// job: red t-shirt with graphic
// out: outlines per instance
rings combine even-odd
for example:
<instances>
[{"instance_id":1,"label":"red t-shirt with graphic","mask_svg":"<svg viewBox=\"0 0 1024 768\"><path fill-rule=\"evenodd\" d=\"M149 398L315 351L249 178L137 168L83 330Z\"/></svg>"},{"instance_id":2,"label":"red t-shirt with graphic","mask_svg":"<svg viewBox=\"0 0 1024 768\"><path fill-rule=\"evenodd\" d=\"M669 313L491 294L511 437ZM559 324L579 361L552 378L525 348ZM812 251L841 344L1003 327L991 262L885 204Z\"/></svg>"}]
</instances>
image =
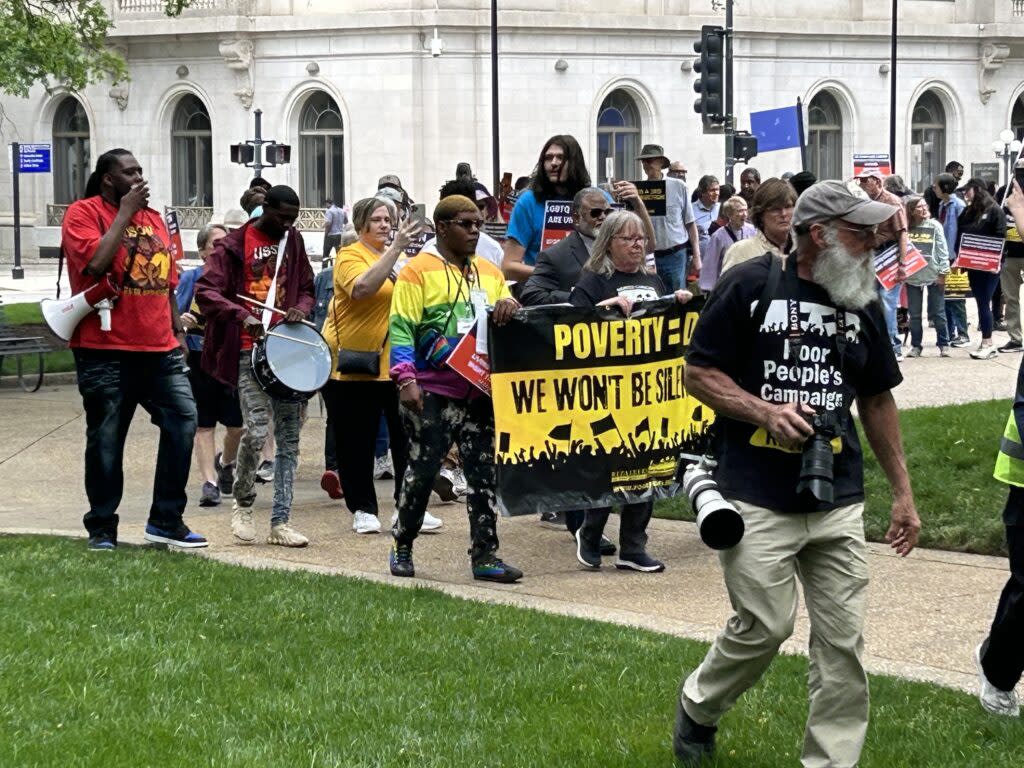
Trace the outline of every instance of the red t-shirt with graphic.
<instances>
[{"instance_id":1,"label":"red t-shirt with graphic","mask_svg":"<svg viewBox=\"0 0 1024 768\"><path fill-rule=\"evenodd\" d=\"M279 240L264 233L255 226L250 226L246 229L244 243L244 283L246 295L266 304L266 302L277 265L277 259ZM284 291L285 274L283 268L278 274L275 306L280 307ZM253 338L247 332L242 334L242 351L251 350L253 345ZM264 311L261 307L249 305L252 315L260 320ZM281 316L275 315L270 322L279 321Z\"/></svg>"},{"instance_id":2,"label":"red t-shirt with graphic","mask_svg":"<svg viewBox=\"0 0 1024 768\"><path fill-rule=\"evenodd\" d=\"M179 346L172 329L170 300L177 282L177 271L169 244L170 240L163 217L150 207L135 214L122 236L121 245L114 258L109 274L121 291L111 312L111 331L101 331L98 312L88 313L77 326L70 341L70 347L150 352L166 352ZM99 195L74 202L65 213L62 229L62 245L67 262L72 293L76 294L96 284L96 278L85 273L85 268L97 250L101 239L110 230L119 209Z\"/></svg>"}]
</instances>

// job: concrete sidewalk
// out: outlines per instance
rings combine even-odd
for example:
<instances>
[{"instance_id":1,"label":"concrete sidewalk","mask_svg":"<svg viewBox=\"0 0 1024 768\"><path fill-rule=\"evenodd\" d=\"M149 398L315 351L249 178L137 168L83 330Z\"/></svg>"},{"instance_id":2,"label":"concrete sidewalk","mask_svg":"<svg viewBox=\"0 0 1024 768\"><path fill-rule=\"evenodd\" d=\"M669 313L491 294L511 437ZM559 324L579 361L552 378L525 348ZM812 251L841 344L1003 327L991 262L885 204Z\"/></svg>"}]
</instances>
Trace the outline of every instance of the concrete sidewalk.
<instances>
[{"instance_id":1,"label":"concrete sidewalk","mask_svg":"<svg viewBox=\"0 0 1024 768\"><path fill-rule=\"evenodd\" d=\"M358 536L351 529L351 517L342 502L331 502L319 488L324 421L314 400L302 438L302 461L297 475L293 523L313 540L307 549L290 550L264 545L236 546L229 531L230 500L214 510L196 507L197 487L191 489L187 522L212 540L206 556L243 566L317 570L407 586L427 587L468 599L502 603L651 629L680 636L710 641L730 615L729 604L715 555L701 543L692 524L652 520L650 550L669 565L666 573L647 575L616 571L608 565L599 572L585 572L577 566L569 533L542 529L532 517L500 520L501 554L527 573L519 585L493 585L472 581L467 555L468 529L464 505L437 505L431 510L445 521L443 532L423 536L416 542L416 580L393 579L387 572L388 535ZM870 545L871 583L866 631L868 669L971 691L976 683L971 651L984 635L1008 572L1004 559L921 550L901 561L880 545ZM84 422L76 388L59 385L29 396L5 386L0 392L0 531L82 534ZM140 542L151 490L157 433L140 409L127 441L125 463L126 485L119 536L125 542ZM785 647L787 652L806 653L808 625L806 612L801 608L794 637ZM269 527L271 486L261 486L255 509L261 526ZM391 519L393 483L377 483L384 523Z\"/></svg>"}]
</instances>

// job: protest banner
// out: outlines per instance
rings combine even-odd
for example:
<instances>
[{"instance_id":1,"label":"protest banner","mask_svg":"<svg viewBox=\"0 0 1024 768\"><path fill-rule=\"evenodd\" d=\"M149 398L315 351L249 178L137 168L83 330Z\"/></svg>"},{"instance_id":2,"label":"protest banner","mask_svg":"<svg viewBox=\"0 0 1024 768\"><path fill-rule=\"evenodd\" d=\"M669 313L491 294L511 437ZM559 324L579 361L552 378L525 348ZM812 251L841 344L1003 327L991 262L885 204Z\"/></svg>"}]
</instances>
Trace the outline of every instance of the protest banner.
<instances>
[{"instance_id":1,"label":"protest banner","mask_svg":"<svg viewBox=\"0 0 1024 768\"><path fill-rule=\"evenodd\" d=\"M948 300L969 298L973 295L970 286L966 271L962 269L954 268L945 276L944 293L944 297Z\"/></svg>"},{"instance_id":2,"label":"protest banner","mask_svg":"<svg viewBox=\"0 0 1024 768\"><path fill-rule=\"evenodd\" d=\"M908 238L910 242L921 254L927 258L931 258L934 252L935 242L935 235L933 230L928 227L922 226L911 228L908 232Z\"/></svg>"},{"instance_id":3,"label":"protest banner","mask_svg":"<svg viewBox=\"0 0 1024 768\"><path fill-rule=\"evenodd\" d=\"M853 159L854 177L858 176L862 171L870 169L876 169L880 171L883 176L891 175L891 163L889 153L876 153L874 154L854 154Z\"/></svg>"},{"instance_id":4,"label":"protest banner","mask_svg":"<svg viewBox=\"0 0 1024 768\"><path fill-rule=\"evenodd\" d=\"M544 220L540 250L546 250L568 236L574 229L571 208L571 201L559 200L549 200L545 202Z\"/></svg>"},{"instance_id":5,"label":"protest banner","mask_svg":"<svg viewBox=\"0 0 1024 768\"><path fill-rule=\"evenodd\" d=\"M444 363L473 385L486 394L491 395L490 374L490 364L488 356L477 352L476 324L472 329L466 333L452 351Z\"/></svg>"},{"instance_id":6,"label":"protest banner","mask_svg":"<svg viewBox=\"0 0 1024 768\"><path fill-rule=\"evenodd\" d=\"M1003 238L968 234L963 234L960 240L960 245L956 261L956 266L961 269L971 269L993 273L1000 273L1002 252L1005 242Z\"/></svg>"},{"instance_id":7,"label":"protest banner","mask_svg":"<svg viewBox=\"0 0 1024 768\"><path fill-rule=\"evenodd\" d=\"M874 266L877 279L885 290L891 290L899 281L898 275L899 269L899 244L894 244L889 247L877 253L874 258ZM927 266L927 260L919 250L912 245L908 245L906 260L903 267L904 277L909 277Z\"/></svg>"},{"instance_id":8,"label":"protest banner","mask_svg":"<svg viewBox=\"0 0 1024 768\"><path fill-rule=\"evenodd\" d=\"M643 202L650 216L665 216L667 212L667 184L665 180L644 180L633 182L637 189L640 198Z\"/></svg>"},{"instance_id":9,"label":"protest banner","mask_svg":"<svg viewBox=\"0 0 1024 768\"><path fill-rule=\"evenodd\" d=\"M164 219L170 239L169 246L171 253L172 261L176 262L184 258L184 250L181 235L177 211L174 209L165 209Z\"/></svg>"},{"instance_id":10,"label":"protest banner","mask_svg":"<svg viewBox=\"0 0 1024 768\"><path fill-rule=\"evenodd\" d=\"M498 495L512 516L551 510L580 509L669 497L679 492L683 465L681 453L700 454L713 414L684 389L684 354L703 303L699 298L684 306L669 298L642 304L630 319L612 308L539 307L520 312L506 326L490 326L491 381L495 420Z\"/></svg>"}]
</instances>

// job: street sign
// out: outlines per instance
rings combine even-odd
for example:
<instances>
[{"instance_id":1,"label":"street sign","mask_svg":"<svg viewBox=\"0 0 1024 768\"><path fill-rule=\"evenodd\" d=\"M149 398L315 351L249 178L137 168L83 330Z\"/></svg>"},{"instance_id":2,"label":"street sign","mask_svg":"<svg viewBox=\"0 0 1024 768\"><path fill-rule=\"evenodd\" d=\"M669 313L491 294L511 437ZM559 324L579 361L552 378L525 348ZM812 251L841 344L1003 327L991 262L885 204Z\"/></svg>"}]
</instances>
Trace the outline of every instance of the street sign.
<instances>
[{"instance_id":1,"label":"street sign","mask_svg":"<svg viewBox=\"0 0 1024 768\"><path fill-rule=\"evenodd\" d=\"M18 169L20 173L51 173L51 144L19 144L19 165Z\"/></svg>"}]
</instances>

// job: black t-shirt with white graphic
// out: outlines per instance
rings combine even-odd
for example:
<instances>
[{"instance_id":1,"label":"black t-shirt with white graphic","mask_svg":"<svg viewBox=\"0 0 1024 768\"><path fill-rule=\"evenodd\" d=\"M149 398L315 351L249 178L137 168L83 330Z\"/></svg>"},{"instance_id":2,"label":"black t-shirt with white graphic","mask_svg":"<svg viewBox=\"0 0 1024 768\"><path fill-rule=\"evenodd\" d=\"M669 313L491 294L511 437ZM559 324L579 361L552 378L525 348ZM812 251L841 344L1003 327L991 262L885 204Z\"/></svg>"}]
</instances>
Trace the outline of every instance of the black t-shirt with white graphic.
<instances>
[{"instance_id":1,"label":"black t-shirt with white graphic","mask_svg":"<svg viewBox=\"0 0 1024 768\"><path fill-rule=\"evenodd\" d=\"M819 511L863 501L863 458L850 408L857 396L874 396L899 384L902 380L879 305L874 301L863 310L845 312L845 346L841 365L835 337L837 333L836 308L824 288L799 279L799 323L802 334L798 363L789 360L787 278L783 275L761 327L754 330L752 317L767 281L771 256L767 255L726 272L700 314L687 354L687 365L718 368L749 392L771 403L805 402L818 412L835 412L843 429L842 440L834 442L834 504L802 501L796 492L801 464L801 452L789 452L778 446L762 428L718 415L715 424L715 448L720 464L714 475L724 496L783 512Z\"/></svg>"},{"instance_id":2,"label":"black t-shirt with white graphic","mask_svg":"<svg viewBox=\"0 0 1024 768\"><path fill-rule=\"evenodd\" d=\"M604 300L618 296L625 296L635 302L656 300L665 293L665 287L658 275L641 272L631 273L616 271L609 277L602 276L585 268L581 273L580 278L570 295L569 300L572 305L579 307L587 307L594 306Z\"/></svg>"}]
</instances>

